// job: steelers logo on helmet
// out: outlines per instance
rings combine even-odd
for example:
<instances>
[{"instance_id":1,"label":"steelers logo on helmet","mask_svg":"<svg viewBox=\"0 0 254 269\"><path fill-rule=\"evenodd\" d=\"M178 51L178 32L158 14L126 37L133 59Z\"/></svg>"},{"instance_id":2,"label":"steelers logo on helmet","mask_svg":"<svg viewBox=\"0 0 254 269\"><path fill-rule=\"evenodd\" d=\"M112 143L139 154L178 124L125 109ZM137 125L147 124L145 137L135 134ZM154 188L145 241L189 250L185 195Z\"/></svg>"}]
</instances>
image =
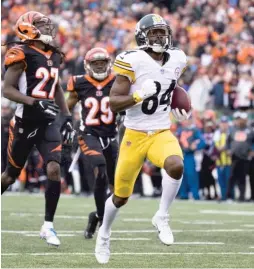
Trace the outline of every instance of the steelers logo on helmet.
<instances>
[{"instance_id":1,"label":"steelers logo on helmet","mask_svg":"<svg viewBox=\"0 0 254 269\"><path fill-rule=\"evenodd\" d=\"M171 45L172 47L172 31L170 27L164 19L160 16L156 14L149 14L145 16L137 23L135 31L135 35L136 41L140 49L144 49L145 50L149 48L153 50L154 52L158 53L162 53L167 50Z\"/></svg>"},{"instance_id":2,"label":"steelers logo on helmet","mask_svg":"<svg viewBox=\"0 0 254 269\"><path fill-rule=\"evenodd\" d=\"M35 40L42 41L43 43L48 44L55 38L55 29L54 25L49 18L44 15L41 13L33 11L30 11L20 16L16 23L15 28L15 32L17 36L22 40L20 41Z\"/></svg>"},{"instance_id":3,"label":"steelers logo on helmet","mask_svg":"<svg viewBox=\"0 0 254 269\"><path fill-rule=\"evenodd\" d=\"M108 53L105 49L101 48L93 48L87 52L84 62L84 66L88 74L95 79L99 81L101 81L108 77L111 72L111 59Z\"/></svg>"}]
</instances>

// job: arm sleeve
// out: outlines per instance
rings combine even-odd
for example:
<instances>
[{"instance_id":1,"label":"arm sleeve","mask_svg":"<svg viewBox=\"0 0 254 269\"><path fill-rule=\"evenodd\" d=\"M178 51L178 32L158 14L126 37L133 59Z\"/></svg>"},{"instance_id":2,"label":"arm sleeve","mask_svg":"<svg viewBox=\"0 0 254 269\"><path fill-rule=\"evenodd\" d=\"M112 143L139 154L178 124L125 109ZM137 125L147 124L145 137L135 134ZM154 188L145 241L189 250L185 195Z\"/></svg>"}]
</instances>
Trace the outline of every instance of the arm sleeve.
<instances>
[{"instance_id":1,"label":"arm sleeve","mask_svg":"<svg viewBox=\"0 0 254 269\"><path fill-rule=\"evenodd\" d=\"M131 83L134 83L136 79L135 76L135 72L130 61L129 61L127 56L123 57L122 56L123 54L117 56L115 61L113 65L113 68L116 74L119 75L125 76L129 79Z\"/></svg>"},{"instance_id":2,"label":"arm sleeve","mask_svg":"<svg viewBox=\"0 0 254 269\"><path fill-rule=\"evenodd\" d=\"M26 64L24 51L19 47L11 47L7 52L5 56L5 60L4 63L7 68L11 65L19 62L24 61L25 63Z\"/></svg>"}]
</instances>

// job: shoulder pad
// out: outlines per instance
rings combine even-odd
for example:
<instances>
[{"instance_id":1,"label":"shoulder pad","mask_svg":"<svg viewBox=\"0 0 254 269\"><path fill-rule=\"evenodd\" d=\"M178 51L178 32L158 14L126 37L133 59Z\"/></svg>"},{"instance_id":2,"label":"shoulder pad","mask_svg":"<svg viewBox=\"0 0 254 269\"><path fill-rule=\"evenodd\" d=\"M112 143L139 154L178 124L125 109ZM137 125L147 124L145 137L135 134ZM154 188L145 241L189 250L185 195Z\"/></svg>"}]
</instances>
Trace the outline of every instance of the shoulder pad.
<instances>
[{"instance_id":1,"label":"shoulder pad","mask_svg":"<svg viewBox=\"0 0 254 269\"><path fill-rule=\"evenodd\" d=\"M137 60L137 54L138 50L131 50L129 51L125 51L120 54L117 56L113 65L113 70L114 68L115 73L120 75L127 76L131 82L134 82L135 80L135 60Z\"/></svg>"},{"instance_id":2,"label":"shoulder pad","mask_svg":"<svg viewBox=\"0 0 254 269\"><path fill-rule=\"evenodd\" d=\"M25 55L23 49L21 47L15 46L17 47L13 47L8 50L5 56L5 60L4 64L7 66L8 66L14 63L24 61L25 59Z\"/></svg>"},{"instance_id":3,"label":"shoulder pad","mask_svg":"<svg viewBox=\"0 0 254 269\"><path fill-rule=\"evenodd\" d=\"M67 91L74 91L75 90L76 76L71 76L68 81L67 86Z\"/></svg>"}]
</instances>

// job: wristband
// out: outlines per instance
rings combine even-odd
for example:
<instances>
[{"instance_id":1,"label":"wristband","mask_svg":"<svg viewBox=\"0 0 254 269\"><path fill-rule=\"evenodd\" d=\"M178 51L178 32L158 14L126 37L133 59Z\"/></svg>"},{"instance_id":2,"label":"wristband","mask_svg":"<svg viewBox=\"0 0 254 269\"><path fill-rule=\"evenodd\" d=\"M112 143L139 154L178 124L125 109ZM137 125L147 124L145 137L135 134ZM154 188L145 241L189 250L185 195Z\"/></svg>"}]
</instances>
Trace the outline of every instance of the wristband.
<instances>
[{"instance_id":1,"label":"wristband","mask_svg":"<svg viewBox=\"0 0 254 269\"><path fill-rule=\"evenodd\" d=\"M139 96L137 92L134 92L132 96L135 102L138 103L142 101L143 99Z\"/></svg>"}]
</instances>

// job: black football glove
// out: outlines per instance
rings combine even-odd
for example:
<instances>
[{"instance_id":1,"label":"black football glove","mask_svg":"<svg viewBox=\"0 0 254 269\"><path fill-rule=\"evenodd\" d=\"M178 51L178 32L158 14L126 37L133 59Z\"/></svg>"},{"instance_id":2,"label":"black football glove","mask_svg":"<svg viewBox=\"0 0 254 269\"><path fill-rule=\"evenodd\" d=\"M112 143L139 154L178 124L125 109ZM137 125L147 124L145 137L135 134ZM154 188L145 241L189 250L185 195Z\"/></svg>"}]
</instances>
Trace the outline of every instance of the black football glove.
<instances>
[{"instance_id":1,"label":"black football glove","mask_svg":"<svg viewBox=\"0 0 254 269\"><path fill-rule=\"evenodd\" d=\"M35 100L33 104L33 107L39 111L41 111L40 112L44 118L50 121L54 121L56 117L59 112L59 107L53 101L47 100Z\"/></svg>"},{"instance_id":2,"label":"black football glove","mask_svg":"<svg viewBox=\"0 0 254 269\"><path fill-rule=\"evenodd\" d=\"M75 130L73 129L72 120L72 116L64 116L64 119L63 124L61 128L61 131L63 144L70 145L74 142L73 141L75 134Z\"/></svg>"}]
</instances>

